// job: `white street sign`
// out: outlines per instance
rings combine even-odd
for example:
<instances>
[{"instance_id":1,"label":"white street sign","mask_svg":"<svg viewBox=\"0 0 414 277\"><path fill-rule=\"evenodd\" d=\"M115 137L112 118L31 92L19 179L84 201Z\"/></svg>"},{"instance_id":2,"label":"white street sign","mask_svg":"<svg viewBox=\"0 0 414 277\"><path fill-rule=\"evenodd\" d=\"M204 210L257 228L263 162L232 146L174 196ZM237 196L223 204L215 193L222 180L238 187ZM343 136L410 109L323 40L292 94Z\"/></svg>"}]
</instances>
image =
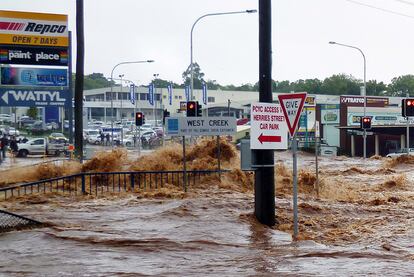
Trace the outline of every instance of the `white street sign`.
<instances>
[{"instance_id":1,"label":"white street sign","mask_svg":"<svg viewBox=\"0 0 414 277\"><path fill-rule=\"evenodd\" d=\"M281 106L286 119L287 126L292 137L293 137L296 131L300 116L303 108L307 93L303 93L280 94L279 93L278 98Z\"/></svg>"},{"instance_id":2,"label":"white street sign","mask_svg":"<svg viewBox=\"0 0 414 277\"><path fill-rule=\"evenodd\" d=\"M272 150L281 149L287 149L288 143L288 131L283 112L280 105L272 103L258 103L251 103L251 126L250 145L251 149L268 149Z\"/></svg>"},{"instance_id":3,"label":"white street sign","mask_svg":"<svg viewBox=\"0 0 414 277\"><path fill-rule=\"evenodd\" d=\"M166 134L172 136L200 136L227 135L234 135L237 131L236 117L166 117Z\"/></svg>"}]
</instances>

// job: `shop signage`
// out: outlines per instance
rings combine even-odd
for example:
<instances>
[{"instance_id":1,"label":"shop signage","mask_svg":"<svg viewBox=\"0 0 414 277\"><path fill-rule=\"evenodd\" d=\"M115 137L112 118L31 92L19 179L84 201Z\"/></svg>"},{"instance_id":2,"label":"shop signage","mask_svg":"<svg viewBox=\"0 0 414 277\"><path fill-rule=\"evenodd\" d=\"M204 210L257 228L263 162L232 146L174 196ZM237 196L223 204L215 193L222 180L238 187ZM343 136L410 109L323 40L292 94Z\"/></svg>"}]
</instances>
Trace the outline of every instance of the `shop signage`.
<instances>
[{"instance_id":1,"label":"shop signage","mask_svg":"<svg viewBox=\"0 0 414 277\"><path fill-rule=\"evenodd\" d=\"M0 64L15 64L36 65L59 66L68 66L68 55L67 48L63 47L40 47L30 46L8 45L0 45Z\"/></svg>"},{"instance_id":2,"label":"shop signage","mask_svg":"<svg viewBox=\"0 0 414 277\"><path fill-rule=\"evenodd\" d=\"M0 10L0 41L2 44L21 45L53 46L68 47L68 32L67 15L39 13L12 11L8 11Z\"/></svg>"},{"instance_id":3,"label":"shop signage","mask_svg":"<svg viewBox=\"0 0 414 277\"><path fill-rule=\"evenodd\" d=\"M0 106L13 106L24 107L47 106L65 106L70 105L69 96L69 90L65 89L65 90L36 89L16 89L0 88Z\"/></svg>"},{"instance_id":4,"label":"shop signage","mask_svg":"<svg viewBox=\"0 0 414 277\"><path fill-rule=\"evenodd\" d=\"M68 85L67 74L68 74L66 69L57 69L35 68L13 67L1 67L1 85L8 86L28 86L33 87L37 86L48 87L65 87Z\"/></svg>"},{"instance_id":5,"label":"shop signage","mask_svg":"<svg viewBox=\"0 0 414 277\"><path fill-rule=\"evenodd\" d=\"M348 106L364 106L364 97L360 96L340 96L340 103L345 105ZM367 101L367 106L372 107L384 107L389 105L389 100L388 98L374 97L366 97Z\"/></svg>"}]
</instances>

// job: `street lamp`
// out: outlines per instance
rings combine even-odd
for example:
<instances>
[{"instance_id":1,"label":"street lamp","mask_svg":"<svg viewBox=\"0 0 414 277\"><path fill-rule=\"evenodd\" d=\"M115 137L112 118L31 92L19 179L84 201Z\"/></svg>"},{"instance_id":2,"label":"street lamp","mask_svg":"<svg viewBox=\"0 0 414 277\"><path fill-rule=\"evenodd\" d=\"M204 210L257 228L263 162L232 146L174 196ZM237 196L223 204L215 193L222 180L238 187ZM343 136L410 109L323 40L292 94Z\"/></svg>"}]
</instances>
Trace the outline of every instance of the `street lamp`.
<instances>
[{"instance_id":1,"label":"street lamp","mask_svg":"<svg viewBox=\"0 0 414 277\"><path fill-rule=\"evenodd\" d=\"M203 18L210 16L230 15L235 14L251 13L255 13L258 11L254 9L254 10L237 11L233 12L210 13L199 17L193 24L191 29L190 38L190 69L191 73L190 86L191 87L190 100L191 102L193 99L193 31L196 24L199 21Z\"/></svg>"},{"instance_id":2,"label":"street lamp","mask_svg":"<svg viewBox=\"0 0 414 277\"><path fill-rule=\"evenodd\" d=\"M159 75L158 73L154 73L153 76L154 76L153 87L153 115L154 123L154 127L157 127L156 114L156 87L155 83Z\"/></svg>"},{"instance_id":3,"label":"street lamp","mask_svg":"<svg viewBox=\"0 0 414 277\"><path fill-rule=\"evenodd\" d=\"M140 61L131 61L123 62L116 64L113 68L111 72L111 111L111 131L112 135L111 142L111 146L113 149L113 123L114 119L113 112L113 73L116 68L117 67L121 65L128 64L148 63L151 63L155 61L153 60L144 60Z\"/></svg>"},{"instance_id":4,"label":"street lamp","mask_svg":"<svg viewBox=\"0 0 414 277\"><path fill-rule=\"evenodd\" d=\"M355 49L359 51L362 55L364 64L364 83L363 88L364 106L363 110L364 118L366 115L366 71L366 60L365 56L363 52L360 48L353 46L335 42L334 41L330 41L329 44L332 44L341 46ZM365 160L366 156L366 129L363 129L363 157Z\"/></svg>"}]
</instances>

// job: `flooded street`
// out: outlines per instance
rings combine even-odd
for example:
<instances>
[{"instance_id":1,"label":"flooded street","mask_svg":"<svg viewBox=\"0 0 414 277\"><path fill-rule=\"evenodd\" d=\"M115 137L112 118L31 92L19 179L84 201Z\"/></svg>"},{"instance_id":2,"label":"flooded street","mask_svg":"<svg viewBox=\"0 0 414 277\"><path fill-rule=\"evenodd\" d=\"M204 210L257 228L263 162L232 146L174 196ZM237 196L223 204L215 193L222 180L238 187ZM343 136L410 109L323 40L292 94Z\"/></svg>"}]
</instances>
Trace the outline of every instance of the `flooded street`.
<instances>
[{"instance_id":1,"label":"flooded street","mask_svg":"<svg viewBox=\"0 0 414 277\"><path fill-rule=\"evenodd\" d=\"M8 255L2 255L0 273L8 275L30 274L100 276L129 274L183 276L218 275L226 276L247 275L262 275L280 273L316 275L321 276L364 274L399 275L414 275L414 261L407 256L407 249L412 248L413 236L400 243L398 237L389 252L374 244L368 245L327 246L310 241L292 242L288 234L262 226L252 218L251 213L253 206L252 197L244 194L221 190L207 193L194 198L169 200L147 200L128 197L121 199L103 199L74 203L67 200L60 208L51 203L34 205L24 213L52 223L55 227L36 230L15 232L0 235L0 251Z\"/></svg>"},{"instance_id":2,"label":"flooded street","mask_svg":"<svg viewBox=\"0 0 414 277\"><path fill-rule=\"evenodd\" d=\"M96 198L91 196L31 195L0 203L1 209L15 212L52 225L46 228L8 232L0 235L0 275L13 276L123 276L127 275L136 276L273 276L277 275L292 276L352 276L359 275L414 276L414 197L412 168L414 159L405 161L380 158L363 159L342 157L320 157L320 194L318 198L314 190L315 178L314 158L311 154L299 153L299 241L292 241L292 199L291 152L276 152L276 226L269 228L258 223L252 214L254 209L254 197L251 176L235 172L225 174L221 183L214 179L207 179L184 194L180 187L166 186L158 191L110 194ZM143 162L152 168L159 168L160 164L171 169L170 157L179 159L179 149L170 148L151 153ZM206 153L213 152L206 146L197 146L189 154L197 153L190 166L201 166L204 160L213 168L215 163ZM234 150L230 147L222 153L229 158L224 164L228 168L235 168L239 166L237 158L230 155ZM83 169L102 165L95 161ZM156 156L165 158L158 163ZM119 163L110 165L119 169ZM133 163L135 167L144 165ZM132 166L123 164L123 168Z\"/></svg>"}]
</instances>

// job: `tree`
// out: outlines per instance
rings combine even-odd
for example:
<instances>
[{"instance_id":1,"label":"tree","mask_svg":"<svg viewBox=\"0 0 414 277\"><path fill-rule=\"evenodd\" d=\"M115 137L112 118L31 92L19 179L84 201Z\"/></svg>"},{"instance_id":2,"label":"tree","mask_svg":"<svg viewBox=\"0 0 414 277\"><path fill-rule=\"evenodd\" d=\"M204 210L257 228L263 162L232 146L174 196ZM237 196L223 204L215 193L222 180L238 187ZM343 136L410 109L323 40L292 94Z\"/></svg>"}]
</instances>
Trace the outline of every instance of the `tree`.
<instances>
[{"instance_id":1,"label":"tree","mask_svg":"<svg viewBox=\"0 0 414 277\"><path fill-rule=\"evenodd\" d=\"M292 83L291 84L292 89L297 92L306 92L310 94L320 94L322 85L322 81L321 81L317 79L309 79L303 80L301 79Z\"/></svg>"},{"instance_id":2,"label":"tree","mask_svg":"<svg viewBox=\"0 0 414 277\"><path fill-rule=\"evenodd\" d=\"M407 93L411 94L409 95L414 95L414 75L405 75L397 77L396 77L391 80L391 84L388 85L390 94L394 94L398 92L404 96Z\"/></svg>"},{"instance_id":3,"label":"tree","mask_svg":"<svg viewBox=\"0 0 414 277\"><path fill-rule=\"evenodd\" d=\"M84 84L83 88L86 90L93 89L109 87L111 86L111 83L114 84L114 82L107 79L107 77L106 79L102 73L92 73L92 74L84 76ZM72 79L74 83L75 80L75 74L72 74Z\"/></svg>"},{"instance_id":4,"label":"tree","mask_svg":"<svg viewBox=\"0 0 414 277\"><path fill-rule=\"evenodd\" d=\"M371 80L366 83L366 89L367 95L384 95L385 92L386 94L387 89L387 85L382 82L379 82L379 83L375 80Z\"/></svg>"},{"instance_id":5,"label":"tree","mask_svg":"<svg viewBox=\"0 0 414 277\"><path fill-rule=\"evenodd\" d=\"M27 116L32 117L30 118L36 119L38 114L38 111L36 107L30 107L27 111Z\"/></svg>"},{"instance_id":6,"label":"tree","mask_svg":"<svg viewBox=\"0 0 414 277\"><path fill-rule=\"evenodd\" d=\"M199 67L198 63L193 63L193 79L194 89L201 89L202 87L202 83L206 82L204 80L204 78L205 74L201 72L200 65ZM191 79L191 63L186 70L182 73L182 76L184 84L190 85Z\"/></svg>"},{"instance_id":7,"label":"tree","mask_svg":"<svg viewBox=\"0 0 414 277\"><path fill-rule=\"evenodd\" d=\"M360 95L360 81L355 79L353 76L344 74L338 74L325 79L322 84L321 89L321 94L342 95Z\"/></svg>"}]
</instances>

